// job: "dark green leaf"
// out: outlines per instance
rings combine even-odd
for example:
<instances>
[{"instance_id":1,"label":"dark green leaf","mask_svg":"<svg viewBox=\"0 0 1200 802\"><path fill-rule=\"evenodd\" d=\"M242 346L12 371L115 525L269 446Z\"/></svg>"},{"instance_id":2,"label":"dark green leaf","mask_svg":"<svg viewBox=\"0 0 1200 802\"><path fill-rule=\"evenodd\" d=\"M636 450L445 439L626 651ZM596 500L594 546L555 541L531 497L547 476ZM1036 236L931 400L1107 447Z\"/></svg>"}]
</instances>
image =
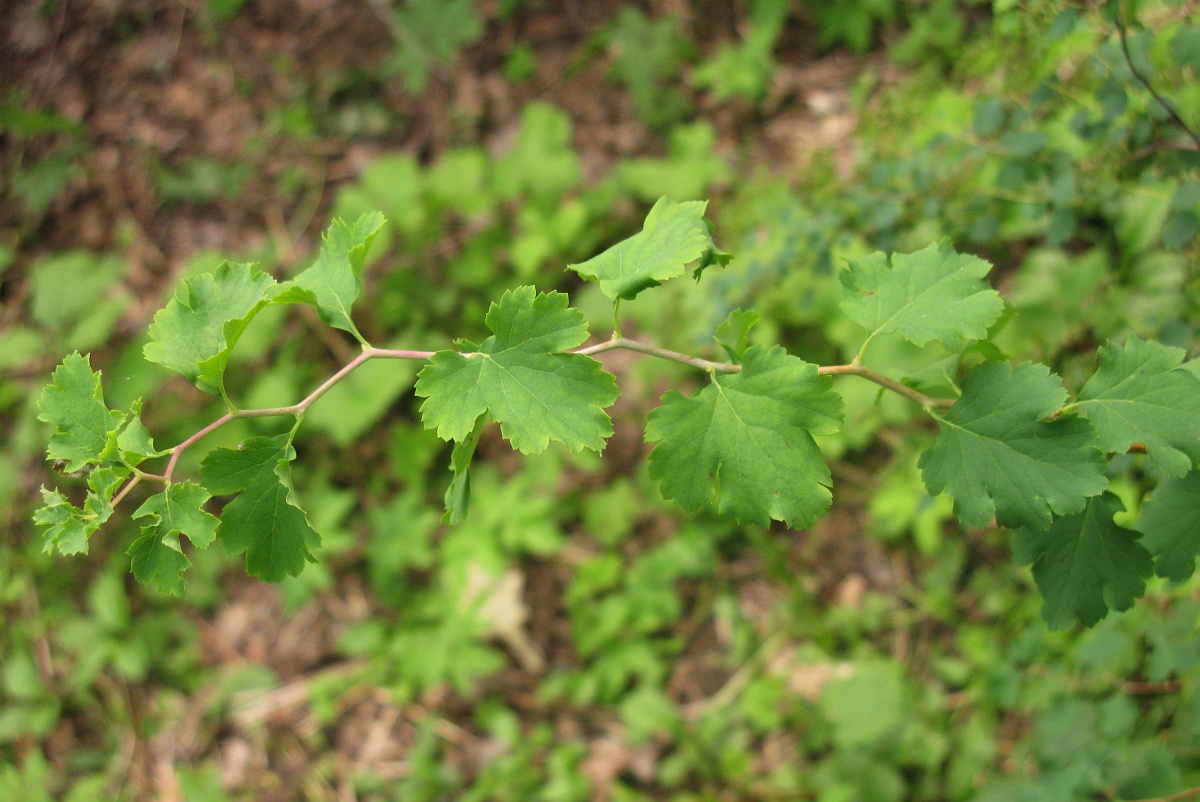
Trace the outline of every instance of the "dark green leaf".
<instances>
[{"instance_id":1,"label":"dark green leaf","mask_svg":"<svg viewBox=\"0 0 1200 802\"><path fill-rule=\"evenodd\" d=\"M234 554L245 550L248 574L270 581L280 581L286 576L296 576L302 571L306 561L315 562L310 550L320 546L320 538L309 524L307 516L297 503L291 481L290 464L296 455L290 444L290 435L248 438L238 450L216 448L206 456L201 467L202 484L215 495L240 494L222 510L217 536Z\"/></svg>"},{"instance_id":2,"label":"dark green leaf","mask_svg":"<svg viewBox=\"0 0 1200 802\"><path fill-rule=\"evenodd\" d=\"M1033 574L1044 599L1042 614L1051 629L1064 629L1077 622L1091 627L1111 610L1127 610L1145 591L1145 581L1152 573L1151 556L1138 541L1139 533L1114 524L1113 515L1125 509L1119 499L1109 492L1089 500L1084 511L1058 519L1045 531L1018 530L1016 538L1024 543L1019 549L1033 559Z\"/></svg>"},{"instance_id":3,"label":"dark green leaf","mask_svg":"<svg viewBox=\"0 0 1200 802\"><path fill-rule=\"evenodd\" d=\"M1169 248L1181 248L1187 246L1195 238L1200 225L1195 210L1172 211L1167 217L1163 227L1162 235L1164 244Z\"/></svg>"},{"instance_id":4,"label":"dark green leaf","mask_svg":"<svg viewBox=\"0 0 1200 802\"><path fill-rule=\"evenodd\" d=\"M1195 558L1200 552L1200 472L1194 471L1182 478L1165 480L1155 489L1140 511L1137 528L1146 535L1143 543L1155 558L1155 573L1178 582L1191 576L1195 567Z\"/></svg>"},{"instance_id":5,"label":"dark green leaf","mask_svg":"<svg viewBox=\"0 0 1200 802\"><path fill-rule=\"evenodd\" d=\"M774 518L797 528L810 525L827 510L831 502L829 470L812 435L838 432L843 417L841 397L830 389L831 379L818 375L816 366L789 355L780 346L769 350L757 345L744 352L742 372L716 378L696 396L686 397L672 390L663 397L663 404L648 415L646 440L658 443L650 455L650 476L660 482L663 495L691 512L714 504L720 511L731 513L739 522L766 525Z\"/></svg>"},{"instance_id":6,"label":"dark green leaf","mask_svg":"<svg viewBox=\"0 0 1200 802\"><path fill-rule=\"evenodd\" d=\"M940 430L934 444L918 461L931 496L947 490L954 498L957 518L968 526L984 526L994 517L1000 525L1045 530L1053 517L1083 510L1087 498L1105 490L1104 459L1097 446L1096 433L1087 421L1068 414L1049 420L1067 397L1058 377L1045 366L1025 362L1015 368L1006 363L986 362L968 371L962 382L963 395L944 416L939 416Z\"/></svg>"}]
</instances>

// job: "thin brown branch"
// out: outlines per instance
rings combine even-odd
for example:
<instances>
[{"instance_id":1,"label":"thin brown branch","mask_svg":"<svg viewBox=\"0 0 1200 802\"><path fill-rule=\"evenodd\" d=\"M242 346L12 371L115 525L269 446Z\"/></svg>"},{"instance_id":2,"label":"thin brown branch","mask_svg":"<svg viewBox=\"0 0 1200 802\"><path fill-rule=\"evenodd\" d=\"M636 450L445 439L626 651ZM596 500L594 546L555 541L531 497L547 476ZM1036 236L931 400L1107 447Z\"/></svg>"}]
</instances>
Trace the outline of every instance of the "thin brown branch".
<instances>
[{"instance_id":1,"label":"thin brown branch","mask_svg":"<svg viewBox=\"0 0 1200 802\"><path fill-rule=\"evenodd\" d=\"M172 448L166 469L161 477L145 474L137 474L114 499L114 505L124 498L141 479L155 479L169 485L179 460L184 451L203 438L234 420L250 418L282 416L299 416L334 386L363 363L375 358L428 360L435 352L427 351L367 347L301 400L293 405L266 408L231 410ZM612 350L623 349L654 356L714 373L736 373L742 371L740 365L704 359L624 337L615 337L606 341L577 349L572 354L593 355ZM818 367L818 373L828 375L856 375L912 400L927 409L952 406L954 400L928 396L870 369L857 364ZM465 353L464 357L470 358L475 354Z\"/></svg>"},{"instance_id":2,"label":"thin brown branch","mask_svg":"<svg viewBox=\"0 0 1200 802\"><path fill-rule=\"evenodd\" d=\"M866 379L913 401L927 409L938 408L947 408L955 404L955 399L931 397L866 367L852 363L847 365L825 366L818 368L819 373L829 375L854 375Z\"/></svg>"},{"instance_id":3,"label":"thin brown branch","mask_svg":"<svg viewBox=\"0 0 1200 802\"><path fill-rule=\"evenodd\" d=\"M721 373L734 373L742 371L740 365L702 359L667 349L622 337L617 337L601 343L579 349L572 353L590 355L618 349L629 350L654 356L705 370ZM954 399L938 398L926 395L875 371L857 364L852 363L846 365L820 366L817 372L824 375L855 375L877 384L917 403L927 409L953 406Z\"/></svg>"},{"instance_id":4,"label":"thin brown branch","mask_svg":"<svg viewBox=\"0 0 1200 802\"><path fill-rule=\"evenodd\" d=\"M1126 28L1120 17L1116 16L1114 20L1117 30L1123 56L1130 71L1155 100L1164 108L1176 124L1191 137L1194 142L1200 147L1200 136L1181 116L1175 107L1162 96L1158 92L1146 76L1141 73L1134 64L1128 45Z\"/></svg>"},{"instance_id":5,"label":"thin brown branch","mask_svg":"<svg viewBox=\"0 0 1200 802\"><path fill-rule=\"evenodd\" d=\"M235 410L228 412L171 449L171 457L162 478L169 485L178 461L184 451L199 440L234 420L249 418L300 415L335 385L363 363L374 358L397 359L428 359L434 352L371 348L365 349L304 398L295 404L281 407ZM121 498L129 490L131 486L121 492Z\"/></svg>"}]
</instances>

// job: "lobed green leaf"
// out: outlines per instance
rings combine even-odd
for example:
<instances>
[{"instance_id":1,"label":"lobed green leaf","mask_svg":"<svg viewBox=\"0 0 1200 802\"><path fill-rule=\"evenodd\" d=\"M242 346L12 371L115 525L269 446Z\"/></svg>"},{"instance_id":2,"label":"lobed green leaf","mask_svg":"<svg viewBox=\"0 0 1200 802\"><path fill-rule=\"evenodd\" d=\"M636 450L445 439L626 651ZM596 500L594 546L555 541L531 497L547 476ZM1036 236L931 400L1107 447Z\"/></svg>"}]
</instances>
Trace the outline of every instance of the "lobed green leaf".
<instances>
[{"instance_id":1,"label":"lobed green leaf","mask_svg":"<svg viewBox=\"0 0 1200 802\"><path fill-rule=\"evenodd\" d=\"M918 346L937 339L954 351L966 340L982 339L1004 310L1004 300L982 280L992 266L976 256L957 253L946 239L911 254L892 254L889 267L888 257L879 251L864 259L850 261L847 269L840 272L839 277L846 291L841 307L849 317L869 330L872 335L897 332Z\"/></svg>"},{"instance_id":2,"label":"lobed green leaf","mask_svg":"<svg viewBox=\"0 0 1200 802\"><path fill-rule=\"evenodd\" d=\"M280 303L308 303L316 307L321 318L331 326L352 333L360 342L367 343L351 319L351 309L362 291L361 275L370 246L385 224L384 216L379 211L362 215L352 226L339 219L333 220L323 237L322 247L315 263L286 285L276 301Z\"/></svg>"},{"instance_id":3,"label":"lobed green leaf","mask_svg":"<svg viewBox=\"0 0 1200 802\"><path fill-rule=\"evenodd\" d=\"M1151 465L1169 477L1183 476L1200 462L1200 378L1181 368L1185 351L1131 336L1124 345L1108 344L1100 349L1097 370L1081 389L1076 405L1082 415L1090 419L1098 434L1100 447L1109 452L1126 453L1134 442L1145 443Z\"/></svg>"},{"instance_id":4,"label":"lobed green leaf","mask_svg":"<svg viewBox=\"0 0 1200 802\"><path fill-rule=\"evenodd\" d=\"M196 276L188 280L168 305L157 313L149 329L150 339L143 352L146 359L180 373L205 392L223 396L223 376L232 349L255 315L270 302L279 291L279 286L273 277L256 269L255 265L225 262L214 273Z\"/></svg>"},{"instance_id":5,"label":"lobed green leaf","mask_svg":"<svg viewBox=\"0 0 1200 802\"><path fill-rule=\"evenodd\" d=\"M582 313L567 306L567 297L559 293L537 294L531 285L506 292L489 310L485 322L494 333L471 355L448 350L436 352L420 373L415 392L424 399L420 410L426 428L435 428L442 439L464 442L476 425L477 418L485 413L500 424L504 436L522 453L533 454L544 452L551 440L561 441L575 452L585 449L601 451L613 427L604 409L617 399L616 381L591 357L561 351L580 345L588 336Z\"/></svg>"},{"instance_id":6,"label":"lobed green leaf","mask_svg":"<svg viewBox=\"0 0 1200 802\"><path fill-rule=\"evenodd\" d=\"M1044 599L1042 616L1052 629L1064 629L1078 622L1086 626L1093 626L1111 610L1126 610L1145 593L1145 581L1152 573L1151 556L1138 540L1140 533L1117 526L1112 517L1125 508L1116 495L1106 492L1088 500L1084 510L1058 519L1045 532L1021 529L1016 532L1015 549L1023 560L1032 564L1033 576Z\"/></svg>"},{"instance_id":7,"label":"lobed green leaf","mask_svg":"<svg viewBox=\"0 0 1200 802\"><path fill-rule=\"evenodd\" d=\"M96 465L118 458L115 434L125 420L126 414L108 409L104 401L100 371L92 372L89 358L76 352L66 357L53 373L52 382L41 393L38 404L40 412L38 419L54 425L55 431L48 442L47 459L64 461L64 470L68 472L78 471L89 465Z\"/></svg>"},{"instance_id":8,"label":"lobed green leaf","mask_svg":"<svg viewBox=\"0 0 1200 802\"><path fill-rule=\"evenodd\" d=\"M841 396L831 390L831 378L817 374L817 367L787 354L782 347L752 346L744 352L742 372L716 378L696 396L686 397L672 390L663 396L663 404L648 415L645 439L658 443L650 455L650 476L659 481L663 495L691 512L713 505L714 500L719 511L731 513L739 522L766 526L774 518L798 529L811 524L827 511L832 501L830 472L812 435L834 433L840 429L843 415Z\"/></svg>"},{"instance_id":9,"label":"lobed green leaf","mask_svg":"<svg viewBox=\"0 0 1200 802\"><path fill-rule=\"evenodd\" d=\"M147 499L132 515L133 519L150 518L150 523L142 527L140 536L128 549L134 575L142 584L153 584L159 591L172 595L182 595L184 588L182 574L191 564L183 552L179 536L185 535L196 548L208 548L217 534L218 518L203 510L203 506L212 496L204 487L188 482L171 484L166 490Z\"/></svg>"},{"instance_id":10,"label":"lobed green leaf","mask_svg":"<svg viewBox=\"0 0 1200 802\"><path fill-rule=\"evenodd\" d=\"M1108 485L1104 473L1105 461L1097 446L1096 433L1087 421L1067 413L1049 421L1067 397L1059 378L1042 365L1024 362L1014 368L1007 363L985 362L969 371L963 379L963 395L944 416L938 416L940 431L933 445L918 461L931 496L947 490L954 499L955 514L966 526L984 526L994 517L1000 525L1043 530L1050 526L1054 516L1082 511L1087 498L1099 494Z\"/></svg>"},{"instance_id":11,"label":"lobed green leaf","mask_svg":"<svg viewBox=\"0 0 1200 802\"><path fill-rule=\"evenodd\" d=\"M76 507L59 492L41 488L43 506L35 511L33 518L36 524L45 527L43 553L51 553L57 550L60 554L68 555L88 552L88 539L112 516L112 500L117 490L130 474L125 467L117 465L97 468L88 475L88 493L82 508Z\"/></svg>"},{"instance_id":12,"label":"lobed green leaf","mask_svg":"<svg viewBox=\"0 0 1200 802\"><path fill-rule=\"evenodd\" d=\"M222 511L216 535L232 553L246 552L247 574L269 581L280 581L286 576L297 576L307 562L316 562L310 550L320 546L320 537L310 526L306 514L298 505L291 482L290 463L296 458L288 434L271 437L254 437L245 441L239 449L214 448L200 465L203 485L214 495L238 494Z\"/></svg>"},{"instance_id":13,"label":"lobed green leaf","mask_svg":"<svg viewBox=\"0 0 1200 802\"><path fill-rule=\"evenodd\" d=\"M1200 551L1200 471L1194 471L1183 477L1166 480L1157 487L1140 510L1137 529L1145 534L1144 545L1155 558L1155 574L1177 582L1185 580L1194 573L1195 560Z\"/></svg>"},{"instance_id":14,"label":"lobed green leaf","mask_svg":"<svg viewBox=\"0 0 1200 802\"><path fill-rule=\"evenodd\" d=\"M602 292L611 299L632 299L645 289L656 286L663 281L683 275L688 264L702 259L714 249L709 228L703 216L707 201L691 201L679 203L664 197L659 199L647 216L642 231L620 242L584 263L567 266L585 279L599 282ZM711 257L712 261L722 264L728 261L728 254L720 252ZM707 263L701 262L701 271Z\"/></svg>"}]
</instances>

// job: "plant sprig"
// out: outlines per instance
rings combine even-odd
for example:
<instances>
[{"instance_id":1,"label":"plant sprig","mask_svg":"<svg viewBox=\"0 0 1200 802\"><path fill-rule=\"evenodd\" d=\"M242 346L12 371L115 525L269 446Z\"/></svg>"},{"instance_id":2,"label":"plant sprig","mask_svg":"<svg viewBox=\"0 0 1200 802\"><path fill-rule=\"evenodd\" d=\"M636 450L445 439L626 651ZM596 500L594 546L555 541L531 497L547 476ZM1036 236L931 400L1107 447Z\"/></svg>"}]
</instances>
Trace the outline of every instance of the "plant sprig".
<instances>
[{"instance_id":1,"label":"plant sprig","mask_svg":"<svg viewBox=\"0 0 1200 802\"><path fill-rule=\"evenodd\" d=\"M840 432L844 406L831 377L858 376L921 406L940 431L919 464L930 493L949 492L958 518L966 526L1002 525L1016 528L1039 585L1048 590L1047 617L1052 625L1092 624L1109 609L1123 609L1141 595L1155 557L1173 579L1190 574L1200 535L1181 533L1157 514L1136 530L1112 524L1121 504L1108 492L1107 455L1146 451L1151 467L1169 478L1195 477L1200 452L1200 380L1181 367L1184 352L1135 338L1100 349L1098 369L1073 402L1049 367L966 356L1002 314L1005 302L983 281L991 265L942 241L911 254L875 255L849 262L842 274L843 311L866 330L861 348L849 363L819 366L748 338L757 314L737 310L717 332L729 362L685 354L620 334L619 305L673 278L729 263L699 202L679 204L663 198L652 209L641 232L571 270L592 281L613 301L614 332L592 345L583 315L561 294L525 286L508 291L492 305L485 320L493 334L473 350L418 351L373 347L351 318L367 250L384 221L378 213L331 225L315 265L283 284L251 265L225 263L214 274L194 277L154 319L145 353L224 401L226 412L170 449L157 450L140 420L140 403L124 413L104 404L101 376L79 353L68 356L41 397L41 418L55 425L47 456L88 475L88 496L79 508L57 491L43 489L45 504L34 516L45 528L46 550L86 552L88 539L134 489L149 481L162 487L133 514L149 520L129 551L135 576L167 593L183 593L187 561L181 537L200 549L219 539L234 552L245 552L248 573L271 581L297 574L321 544L291 486L292 442L308 408L359 367L374 358L424 361L416 386L424 425L454 445L446 520L456 522L468 514L470 462L483 425L495 421L516 450L536 455L558 440L574 451L602 451L614 428L606 410L618 397L617 381L594 356L622 349L703 370L709 381L691 396L670 390L648 417L649 475L687 511L714 508L743 524L809 526L832 504L832 477L814 437ZM301 400L286 406L240 410L225 391L224 374L234 345L257 313L279 304L310 304L325 322L356 337L363 349ZM921 347L934 339L959 356L957 369L935 396L865 365L869 345L882 335L897 335ZM202 459L199 482L175 477L182 455L234 419L293 416L295 423L285 435L249 438L236 449L214 448ZM233 496L217 517L203 509L216 494ZM166 458L162 474L143 470L144 461Z\"/></svg>"}]
</instances>

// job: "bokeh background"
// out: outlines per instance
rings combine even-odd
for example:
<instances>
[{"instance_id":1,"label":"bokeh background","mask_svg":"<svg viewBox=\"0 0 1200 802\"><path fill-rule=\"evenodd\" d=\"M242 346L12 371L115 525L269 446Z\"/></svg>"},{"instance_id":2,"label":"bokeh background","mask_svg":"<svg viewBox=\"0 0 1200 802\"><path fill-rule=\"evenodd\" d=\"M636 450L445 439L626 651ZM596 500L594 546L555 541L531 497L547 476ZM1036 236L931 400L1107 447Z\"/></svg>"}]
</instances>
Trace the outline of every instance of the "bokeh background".
<instances>
[{"instance_id":1,"label":"bokeh background","mask_svg":"<svg viewBox=\"0 0 1200 802\"><path fill-rule=\"evenodd\" d=\"M286 278L309 264L327 221L380 209L389 223L373 249L357 323L374 343L429 350L484 336L487 304L520 283L568 292L602 339L612 325L605 299L562 269L635 232L655 198L707 199L719 242L736 260L623 305L626 335L715 358L714 329L734 308L764 315L752 337L823 365L848 361L865 334L839 312L838 265L877 250L911 252L943 237L987 259L1012 312L988 341L993 354L1048 362L1074 390L1091 372L1098 344L1133 333L1198 353L1197 213L1200 207L1200 22L1195 1L1069 2L1054 0L7 0L0 9L0 449L0 800L414 800L823 800L1181 800L1200 796L1200 588L1155 581L1143 601L1090 630L1048 631L1028 569L1013 565L1006 531L958 527L946 497L927 496L914 461L937 431L915 405L852 377L837 381L847 403L847 430L821 442L835 473L834 510L809 531L739 526L714 514L685 516L661 499L645 471L644 416L666 389L700 387L695 371L619 352L603 357L623 388L606 454L517 457L493 429L482 438L469 519L454 529L439 520L449 450L419 423L414 364L370 362L312 407L298 436L297 492L324 541L317 564L278 586L252 580L219 545L194 555L184 598L165 597L133 580L125 552L137 532L124 505L79 557L47 556L30 518L43 484L77 495L84 483L46 464L36 398L64 354L90 351L114 408L145 398L144 418L160 445L177 443L221 414L213 400L141 357L147 324L184 278L235 258ZM303 311L267 310L240 341L229 375L243 407L293 403L354 355L356 345ZM881 337L870 364L918 382L940 357ZM1113 487L1133 515L1152 481L1136 456L1114 462ZM258 419L222 428L213 445L280 430Z\"/></svg>"}]
</instances>

